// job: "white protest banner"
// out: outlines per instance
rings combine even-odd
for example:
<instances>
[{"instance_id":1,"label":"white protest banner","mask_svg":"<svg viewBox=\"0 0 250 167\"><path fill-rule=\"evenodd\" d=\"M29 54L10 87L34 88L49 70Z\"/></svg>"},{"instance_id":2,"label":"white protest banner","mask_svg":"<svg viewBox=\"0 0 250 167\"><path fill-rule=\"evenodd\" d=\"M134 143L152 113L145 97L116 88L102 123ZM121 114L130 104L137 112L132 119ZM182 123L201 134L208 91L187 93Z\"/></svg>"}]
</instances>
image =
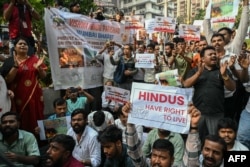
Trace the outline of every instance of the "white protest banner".
<instances>
[{"instance_id":1,"label":"white protest banner","mask_svg":"<svg viewBox=\"0 0 250 167\"><path fill-rule=\"evenodd\" d=\"M119 103L123 103L124 104L129 101L130 95L130 91L120 88L116 87L108 86L106 86L104 87L105 91L105 98L108 100L114 101Z\"/></svg>"},{"instance_id":2,"label":"white protest banner","mask_svg":"<svg viewBox=\"0 0 250 167\"><path fill-rule=\"evenodd\" d=\"M184 24L180 24L179 29L179 34L180 38L184 38L187 41L192 41L190 40L199 41L200 39L200 28L199 26L189 25Z\"/></svg>"},{"instance_id":3,"label":"white protest banner","mask_svg":"<svg viewBox=\"0 0 250 167\"><path fill-rule=\"evenodd\" d=\"M148 33L153 33L154 31L154 29L156 25L156 20L154 19L147 19L149 20L145 20L145 28Z\"/></svg>"},{"instance_id":4,"label":"white protest banner","mask_svg":"<svg viewBox=\"0 0 250 167\"><path fill-rule=\"evenodd\" d=\"M155 25L154 31L160 32L164 32L173 33L175 32L176 22L176 20L172 18L168 17L163 17L157 16L155 17L156 23L156 27Z\"/></svg>"},{"instance_id":5,"label":"white protest banner","mask_svg":"<svg viewBox=\"0 0 250 167\"><path fill-rule=\"evenodd\" d=\"M239 0L210 0L209 3L210 3L207 8L206 13L211 15L210 16L212 25L212 29L215 31L219 29L219 28L226 27L232 28L233 27L236 20L236 16L238 12L239 2Z\"/></svg>"},{"instance_id":6,"label":"white protest banner","mask_svg":"<svg viewBox=\"0 0 250 167\"><path fill-rule=\"evenodd\" d=\"M126 31L128 29L140 29L144 28L144 21L145 23L144 16L142 15L135 15L133 16L125 16L124 21L125 19L125 27Z\"/></svg>"},{"instance_id":7,"label":"white protest banner","mask_svg":"<svg viewBox=\"0 0 250 167\"><path fill-rule=\"evenodd\" d=\"M136 60L135 67L138 68L154 68L155 64L154 66L155 55L154 54L150 54L144 53L146 54L136 54Z\"/></svg>"},{"instance_id":8,"label":"white protest banner","mask_svg":"<svg viewBox=\"0 0 250 167\"><path fill-rule=\"evenodd\" d=\"M0 74L0 119L2 115L7 112L10 111L11 107L11 100L8 94L8 89L4 79ZM1 120L0 123L1 125Z\"/></svg>"},{"instance_id":9,"label":"white protest banner","mask_svg":"<svg viewBox=\"0 0 250 167\"><path fill-rule=\"evenodd\" d=\"M187 112L188 107L188 103L192 100L193 90L192 88L185 88L187 89L177 87L167 86L162 86L151 84L133 83L132 88L130 100L132 104L132 110L128 118L128 123L138 124L141 125L158 128L169 130L173 132L182 133L188 133L190 125L190 118Z\"/></svg>"},{"instance_id":10,"label":"white protest banner","mask_svg":"<svg viewBox=\"0 0 250 167\"><path fill-rule=\"evenodd\" d=\"M124 42L121 40L128 41L129 36L124 33L124 25L117 22L113 22L106 20L100 21L78 14L63 12L55 8L45 8L45 24L49 55L50 60L53 83L55 90L62 89L66 89L69 87L75 87L79 86L85 89L98 87L96 86L102 86L103 64L99 60L95 58L96 53L103 47L107 40L111 40L120 43Z\"/></svg>"}]
</instances>

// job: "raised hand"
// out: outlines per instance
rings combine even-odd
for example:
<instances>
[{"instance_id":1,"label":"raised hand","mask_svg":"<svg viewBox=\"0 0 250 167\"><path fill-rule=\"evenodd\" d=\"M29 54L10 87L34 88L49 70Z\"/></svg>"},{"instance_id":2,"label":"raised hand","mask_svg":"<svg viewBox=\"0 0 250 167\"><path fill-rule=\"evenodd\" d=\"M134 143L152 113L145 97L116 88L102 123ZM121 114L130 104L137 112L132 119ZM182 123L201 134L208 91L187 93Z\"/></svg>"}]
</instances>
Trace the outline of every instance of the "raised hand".
<instances>
[{"instance_id":1,"label":"raised hand","mask_svg":"<svg viewBox=\"0 0 250 167\"><path fill-rule=\"evenodd\" d=\"M43 63L45 58L45 55L44 55L40 58L39 59L37 62L37 63L34 64L34 68L38 69Z\"/></svg>"},{"instance_id":2,"label":"raised hand","mask_svg":"<svg viewBox=\"0 0 250 167\"><path fill-rule=\"evenodd\" d=\"M228 61L224 61L226 62L220 64L220 72L222 76L228 75L226 73L226 71L228 65Z\"/></svg>"},{"instance_id":3,"label":"raised hand","mask_svg":"<svg viewBox=\"0 0 250 167\"><path fill-rule=\"evenodd\" d=\"M238 58L238 62L242 69L248 69L250 63L249 56L250 55L240 55Z\"/></svg>"},{"instance_id":4,"label":"raised hand","mask_svg":"<svg viewBox=\"0 0 250 167\"><path fill-rule=\"evenodd\" d=\"M228 65L230 69L234 68L234 65L236 60L236 56L231 56L229 61L228 64Z\"/></svg>"},{"instance_id":5,"label":"raised hand","mask_svg":"<svg viewBox=\"0 0 250 167\"><path fill-rule=\"evenodd\" d=\"M201 113L200 112L193 104L189 104L188 111L188 115L189 113L191 118L190 127L198 127L199 121L201 117Z\"/></svg>"},{"instance_id":6,"label":"raised hand","mask_svg":"<svg viewBox=\"0 0 250 167\"><path fill-rule=\"evenodd\" d=\"M197 66L198 70L197 72L200 74L204 71L205 64L201 61L200 61Z\"/></svg>"}]
</instances>

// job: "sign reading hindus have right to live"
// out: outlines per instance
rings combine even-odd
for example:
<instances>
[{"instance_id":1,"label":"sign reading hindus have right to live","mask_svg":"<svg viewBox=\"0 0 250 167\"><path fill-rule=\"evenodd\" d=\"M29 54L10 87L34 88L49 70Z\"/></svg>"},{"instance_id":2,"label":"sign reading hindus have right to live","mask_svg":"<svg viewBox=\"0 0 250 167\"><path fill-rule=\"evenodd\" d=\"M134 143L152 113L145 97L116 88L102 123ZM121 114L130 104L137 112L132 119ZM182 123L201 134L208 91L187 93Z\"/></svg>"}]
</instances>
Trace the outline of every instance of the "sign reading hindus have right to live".
<instances>
[{"instance_id":1,"label":"sign reading hindus have right to live","mask_svg":"<svg viewBox=\"0 0 250 167\"><path fill-rule=\"evenodd\" d=\"M133 82L130 100L132 104L132 110L128 118L128 123L138 124L146 126L152 127L169 130L173 132L182 133L188 133L190 125L190 118L187 112L188 107L188 103L192 100L193 90L192 88L183 88L168 86L161 86L152 84L134 83Z\"/></svg>"}]
</instances>

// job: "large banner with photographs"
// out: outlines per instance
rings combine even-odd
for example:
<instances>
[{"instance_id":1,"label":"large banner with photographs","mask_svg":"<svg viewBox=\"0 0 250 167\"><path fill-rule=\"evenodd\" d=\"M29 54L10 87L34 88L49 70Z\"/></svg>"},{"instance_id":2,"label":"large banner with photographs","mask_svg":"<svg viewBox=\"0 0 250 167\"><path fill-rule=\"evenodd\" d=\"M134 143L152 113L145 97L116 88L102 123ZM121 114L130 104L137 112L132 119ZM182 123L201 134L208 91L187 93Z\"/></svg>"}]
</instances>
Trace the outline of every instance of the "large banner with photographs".
<instances>
[{"instance_id":1,"label":"large banner with photographs","mask_svg":"<svg viewBox=\"0 0 250 167\"><path fill-rule=\"evenodd\" d=\"M236 15L238 14L239 0L209 0L209 4L207 8L206 13L209 13L210 15L212 26L213 30L217 30L222 27L226 27L233 28L234 24L236 20Z\"/></svg>"},{"instance_id":2,"label":"large banner with photographs","mask_svg":"<svg viewBox=\"0 0 250 167\"><path fill-rule=\"evenodd\" d=\"M63 12L55 8L45 8L45 24L48 47L54 88L56 90L79 86L85 89L97 87L102 85L102 80L103 66L102 62L95 58L96 53L101 49L108 40L111 40L121 44L127 43L129 35L124 32L124 25L117 22L112 22L107 20L101 21L96 20L83 15L65 12Z\"/></svg>"}]
</instances>

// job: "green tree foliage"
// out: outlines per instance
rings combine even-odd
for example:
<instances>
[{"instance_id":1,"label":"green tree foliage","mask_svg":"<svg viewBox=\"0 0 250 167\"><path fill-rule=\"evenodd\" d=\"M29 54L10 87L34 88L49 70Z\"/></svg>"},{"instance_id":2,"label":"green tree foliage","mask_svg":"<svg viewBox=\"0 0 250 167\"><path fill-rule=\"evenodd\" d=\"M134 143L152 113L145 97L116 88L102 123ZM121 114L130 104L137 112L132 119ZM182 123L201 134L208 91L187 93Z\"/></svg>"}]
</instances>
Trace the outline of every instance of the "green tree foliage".
<instances>
[{"instance_id":1,"label":"green tree foliage","mask_svg":"<svg viewBox=\"0 0 250 167\"><path fill-rule=\"evenodd\" d=\"M95 8L95 6L93 2L93 0L77 0L79 1L73 0L57 0L59 1L63 1L64 7L69 7L71 3L75 2L79 2L79 3L81 7L81 13L85 15L88 15L91 10ZM28 0L31 4L41 16L41 17L43 17L44 13L44 8L49 7L53 7L55 2L55 0ZM34 21L33 24L33 30L36 35L40 34L41 33L44 35L45 32L44 23L43 19L41 18L39 21ZM11 1L9 0L1 0L0 3L1 8L3 8L3 4L5 3L9 3ZM2 23L4 22L3 17L3 12L1 12L0 15L0 23Z\"/></svg>"},{"instance_id":2,"label":"green tree foliage","mask_svg":"<svg viewBox=\"0 0 250 167\"><path fill-rule=\"evenodd\" d=\"M194 18L194 20L203 20L205 15L206 11L205 9L199 9L196 14Z\"/></svg>"}]
</instances>

